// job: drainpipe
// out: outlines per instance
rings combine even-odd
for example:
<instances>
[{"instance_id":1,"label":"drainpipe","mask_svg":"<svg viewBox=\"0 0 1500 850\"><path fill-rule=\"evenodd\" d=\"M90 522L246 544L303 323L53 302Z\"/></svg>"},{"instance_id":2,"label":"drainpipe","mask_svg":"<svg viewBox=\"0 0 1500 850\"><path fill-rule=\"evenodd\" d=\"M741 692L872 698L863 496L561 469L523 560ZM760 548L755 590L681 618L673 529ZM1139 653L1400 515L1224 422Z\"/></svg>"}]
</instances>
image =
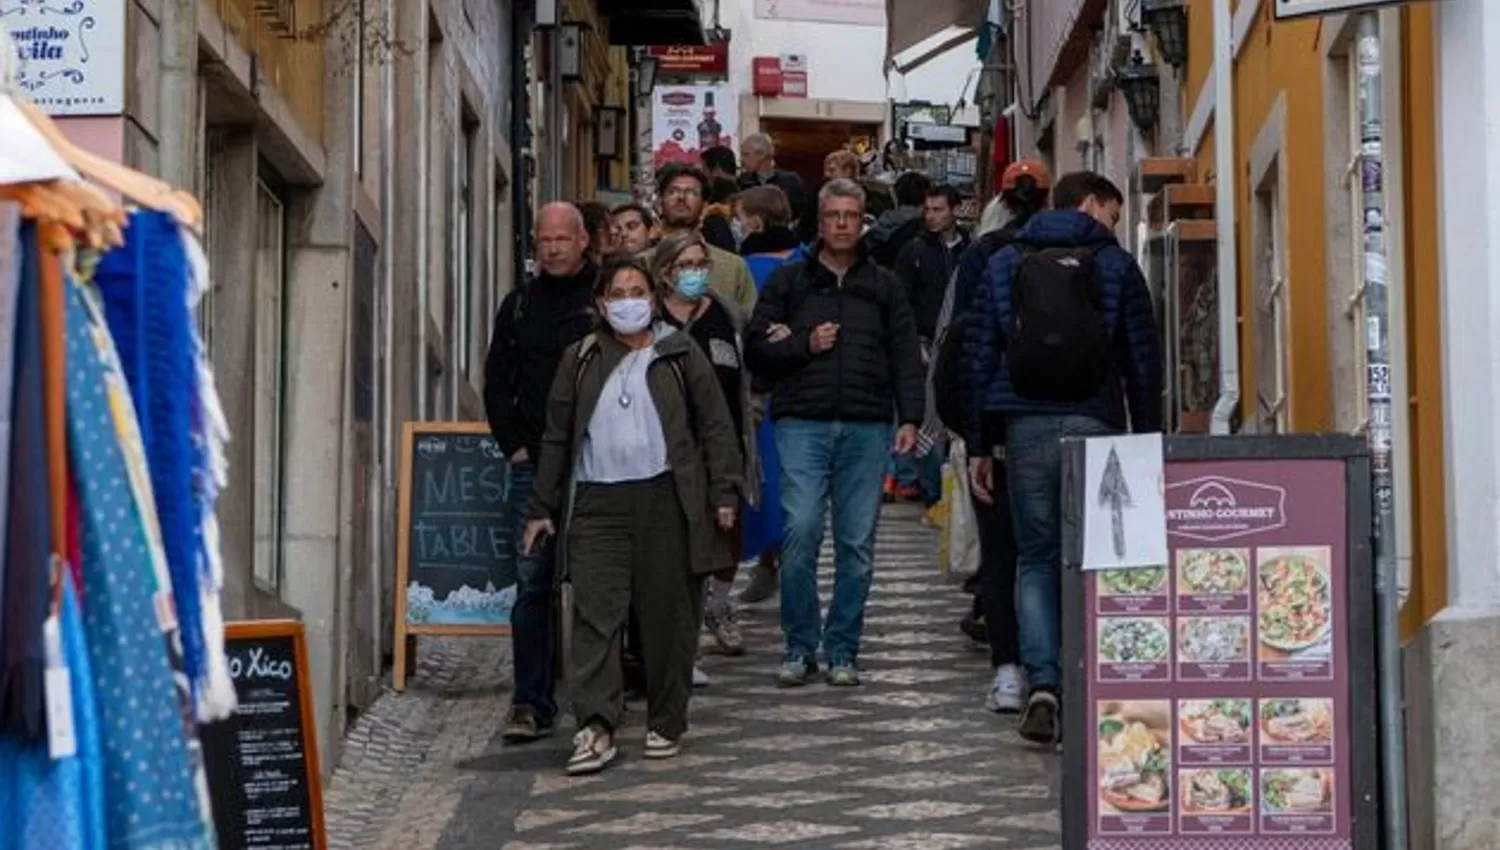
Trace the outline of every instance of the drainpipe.
<instances>
[{"instance_id":1,"label":"drainpipe","mask_svg":"<svg viewBox=\"0 0 1500 850\"><path fill-rule=\"evenodd\" d=\"M415 378L416 393L415 420L428 419L429 360L427 346L427 324L430 312L429 299L429 253L430 249L429 226L429 156L431 128L429 124L430 76L430 56L431 46L427 33L427 13L425 2L415 32L421 40L422 49L414 58L417 126L416 208L414 218L418 230L415 248L416 260L415 284L417 291Z\"/></svg>"},{"instance_id":2,"label":"drainpipe","mask_svg":"<svg viewBox=\"0 0 1500 850\"><path fill-rule=\"evenodd\" d=\"M510 133L511 147L510 182L514 244L513 255L513 288L519 288L526 283L526 264L530 230L529 177L528 152L534 148L534 140L528 134L528 117L530 113L530 91L526 55L531 39L532 23L527 13L529 4L512 3L512 30L510 66Z\"/></svg>"},{"instance_id":3,"label":"drainpipe","mask_svg":"<svg viewBox=\"0 0 1500 850\"><path fill-rule=\"evenodd\" d=\"M1232 39L1232 13L1230 0L1214 0L1213 23L1215 106L1215 214L1217 229L1217 285L1220 394L1211 415L1210 432L1217 435L1230 434L1232 420L1240 399L1240 380L1237 308L1238 301L1236 233L1234 229L1236 189L1235 172L1233 79L1234 75L1234 53Z\"/></svg>"}]
</instances>

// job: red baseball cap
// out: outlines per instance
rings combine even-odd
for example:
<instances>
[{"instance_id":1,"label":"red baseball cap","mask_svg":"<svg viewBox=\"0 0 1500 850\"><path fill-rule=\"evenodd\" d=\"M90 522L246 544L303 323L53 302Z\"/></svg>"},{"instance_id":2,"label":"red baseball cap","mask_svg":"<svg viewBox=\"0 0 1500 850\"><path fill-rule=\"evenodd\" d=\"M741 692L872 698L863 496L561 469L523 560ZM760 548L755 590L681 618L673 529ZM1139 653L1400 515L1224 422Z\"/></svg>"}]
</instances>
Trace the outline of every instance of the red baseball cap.
<instances>
[{"instance_id":1,"label":"red baseball cap","mask_svg":"<svg viewBox=\"0 0 1500 850\"><path fill-rule=\"evenodd\" d=\"M1051 175L1044 164L1036 160L1022 159L1011 163L1003 173L1001 181L1001 191L1008 191L1015 188L1017 181L1024 176L1030 176L1040 189L1049 189L1051 184Z\"/></svg>"}]
</instances>

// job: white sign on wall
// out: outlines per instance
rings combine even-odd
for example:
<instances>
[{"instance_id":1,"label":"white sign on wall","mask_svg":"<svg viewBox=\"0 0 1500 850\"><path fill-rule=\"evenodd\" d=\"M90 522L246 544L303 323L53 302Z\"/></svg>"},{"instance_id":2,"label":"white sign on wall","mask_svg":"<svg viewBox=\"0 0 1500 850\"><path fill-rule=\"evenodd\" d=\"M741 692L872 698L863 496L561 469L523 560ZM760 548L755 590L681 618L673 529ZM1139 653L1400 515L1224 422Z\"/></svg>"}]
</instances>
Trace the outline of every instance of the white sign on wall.
<instances>
[{"instance_id":1,"label":"white sign on wall","mask_svg":"<svg viewBox=\"0 0 1500 850\"><path fill-rule=\"evenodd\" d=\"M1274 15L1277 20L1285 20L1313 16L1328 15L1373 10L1380 7L1395 5L1409 0L1273 0Z\"/></svg>"},{"instance_id":2,"label":"white sign on wall","mask_svg":"<svg viewBox=\"0 0 1500 850\"><path fill-rule=\"evenodd\" d=\"M50 115L119 115L125 111L125 0L0 0L0 24L11 36L19 62L15 73L17 89Z\"/></svg>"},{"instance_id":3,"label":"white sign on wall","mask_svg":"<svg viewBox=\"0 0 1500 850\"><path fill-rule=\"evenodd\" d=\"M762 19L818 22L873 26L884 26L886 22L885 0L755 0L755 17Z\"/></svg>"}]
</instances>

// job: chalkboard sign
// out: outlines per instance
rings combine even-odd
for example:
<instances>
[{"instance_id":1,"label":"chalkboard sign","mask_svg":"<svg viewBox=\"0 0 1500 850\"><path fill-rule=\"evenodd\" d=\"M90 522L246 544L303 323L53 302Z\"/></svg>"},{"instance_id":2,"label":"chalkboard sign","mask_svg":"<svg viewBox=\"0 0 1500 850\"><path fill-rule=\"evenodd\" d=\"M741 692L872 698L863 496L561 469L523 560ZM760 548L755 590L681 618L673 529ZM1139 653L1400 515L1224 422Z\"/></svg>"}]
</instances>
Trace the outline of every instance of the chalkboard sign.
<instances>
[{"instance_id":1,"label":"chalkboard sign","mask_svg":"<svg viewBox=\"0 0 1500 850\"><path fill-rule=\"evenodd\" d=\"M321 780L303 628L297 621L282 620L229 623L226 628L226 649L238 699L238 710L229 718L200 728L219 850L324 850L326 846L323 818Z\"/></svg>"},{"instance_id":2,"label":"chalkboard sign","mask_svg":"<svg viewBox=\"0 0 1500 850\"><path fill-rule=\"evenodd\" d=\"M400 486L396 597L395 686L404 687L406 635L417 634L480 635L508 634L516 592L514 569L515 530L503 518L509 482L508 464L486 423L407 422L403 434Z\"/></svg>"}]
</instances>

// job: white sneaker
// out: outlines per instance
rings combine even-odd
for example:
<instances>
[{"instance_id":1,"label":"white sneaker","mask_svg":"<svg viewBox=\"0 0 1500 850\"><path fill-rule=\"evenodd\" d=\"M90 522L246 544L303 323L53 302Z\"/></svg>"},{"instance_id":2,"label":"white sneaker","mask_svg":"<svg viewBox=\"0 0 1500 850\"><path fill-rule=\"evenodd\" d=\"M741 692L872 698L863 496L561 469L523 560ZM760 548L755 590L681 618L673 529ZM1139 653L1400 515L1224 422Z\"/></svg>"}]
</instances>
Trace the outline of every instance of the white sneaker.
<instances>
[{"instance_id":1,"label":"white sneaker","mask_svg":"<svg viewBox=\"0 0 1500 850\"><path fill-rule=\"evenodd\" d=\"M699 665L695 664L692 671L692 684L694 688L705 688L709 686L710 682L709 676Z\"/></svg>"},{"instance_id":2,"label":"white sneaker","mask_svg":"<svg viewBox=\"0 0 1500 850\"><path fill-rule=\"evenodd\" d=\"M1023 707L1025 690L1024 674L1018 665L1002 665L996 669L994 680L986 698L985 705L988 710L999 713L1019 713Z\"/></svg>"},{"instance_id":3,"label":"white sneaker","mask_svg":"<svg viewBox=\"0 0 1500 850\"><path fill-rule=\"evenodd\" d=\"M665 759L675 757L680 751L680 740L671 739L653 730L648 733L646 740L644 754L646 759Z\"/></svg>"}]
</instances>

